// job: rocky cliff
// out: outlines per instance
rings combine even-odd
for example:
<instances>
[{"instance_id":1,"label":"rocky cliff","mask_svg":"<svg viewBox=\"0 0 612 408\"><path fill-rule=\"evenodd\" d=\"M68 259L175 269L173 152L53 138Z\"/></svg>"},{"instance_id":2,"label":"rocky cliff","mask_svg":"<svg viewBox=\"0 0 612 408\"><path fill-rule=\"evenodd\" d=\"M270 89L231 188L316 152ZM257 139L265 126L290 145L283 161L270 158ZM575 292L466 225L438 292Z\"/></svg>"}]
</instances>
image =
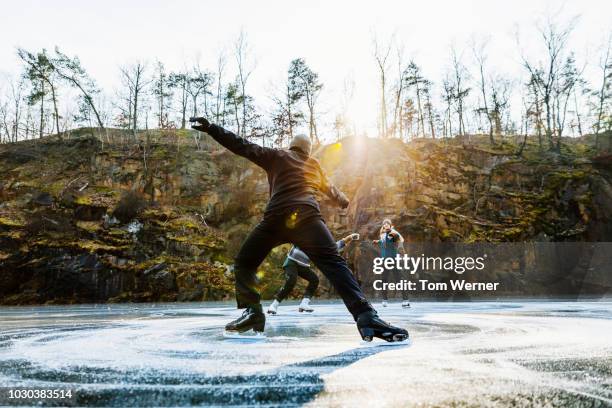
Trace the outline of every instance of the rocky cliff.
<instances>
[{"instance_id":1,"label":"rocky cliff","mask_svg":"<svg viewBox=\"0 0 612 408\"><path fill-rule=\"evenodd\" d=\"M264 171L188 131L147 132L132 140L119 130L94 135L91 129L81 129L60 141L54 138L0 146L0 302L6 304L129 301L174 301L226 299L232 296L232 259L246 233L259 219L267 198L267 184ZM374 238L382 218L390 216L410 244L464 242L567 242L612 241L612 169L610 156L593 151L589 138L567 141L561 154L542 153L530 142L520 158L511 140L493 149L478 137L462 140L417 140L407 144L397 140L351 138L320 148L317 154L332 179L352 199L348 211L337 211L323 201L324 216L336 236L355 230L368 238ZM258 273L264 298L271 295L282 279L281 265L287 246L275 248ZM351 246L345 254L366 288L371 278L369 271L376 249L365 241ZM514 278L513 270L530 270L529 256L523 252L517 265L509 260L503 264L512 288L523 291L535 281L524 274ZM558 293L575 291L576 271L554 276ZM334 296L326 283L320 288L320 296ZM599 283L588 289L600 294L608 290ZM551 280L541 280L539 289L544 290ZM549 264L550 274L561 273Z\"/></svg>"}]
</instances>

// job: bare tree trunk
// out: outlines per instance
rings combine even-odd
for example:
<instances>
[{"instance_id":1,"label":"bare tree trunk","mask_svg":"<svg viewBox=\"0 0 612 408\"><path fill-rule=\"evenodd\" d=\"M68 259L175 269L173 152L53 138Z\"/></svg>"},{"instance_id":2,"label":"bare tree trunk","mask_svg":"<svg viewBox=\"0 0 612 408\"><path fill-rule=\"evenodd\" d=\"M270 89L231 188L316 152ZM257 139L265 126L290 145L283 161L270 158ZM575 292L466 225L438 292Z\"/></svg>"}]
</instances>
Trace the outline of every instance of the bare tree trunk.
<instances>
[{"instance_id":1,"label":"bare tree trunk","mask_svg":"<svg viewBox=\"0 0 612 408\"><path fill-rule=\"evenodd\" d=\"M239 106L237 102L235 97L232 99L234 107L235 118L237 125L237 135L239 135L241 130L241 127L239 117Z\"/></svg>"},{"instance_id":2,"label":"bare tree trunk","mask_svg":"<svg viewBox=\"0 0 612 408\"><path fill-rule=\"evenodd\" d=\"M56 96L55 87L50 81L49 83L51 91L52 99L54 110L55 122L56 132L59 138L61 139L61 134L59 126L59 114L57 104L57 100Z\"/></svg>"},{"instance_id":3,"label":"bare tree trunk","mask_svg":"<svg viewBox=\"0 0 612 408\"><path fill-rule=\"evenodd\" d=\"M132 129L133 119L132 109L133 107L133 94L130 88L128 96L128 130Z\"/></svg>"},{"instance_id":4,"label":"bare tree trunk","mask_svg":"<svg viewBox=\"0 0 612 408\"><path fill-rule=\"evenodd\" d=\"M574 99L575 111L579 136L581 137L583 136L582 123L581 115L580 114L578 102L576 94L576 90L574 88Z\"/></svg>"},{"instance_id":5,"label":"bare tree trunk","mask_svg":"<svg viewBox=\"0 0 612 408\"><path fill-rule=\"evenodd\" d=\"M132 127L134 139L136 137L137 125L138 100L139 93L135 91L133 101L133 123ZM138 81L137 79L136 86L138 86Z\"/></svg>"},{"instance_id":6,"label":"bare tree trunk","mask_svg":"<svg viewBox=\"0 0 612 408\"><path fill-rule=\"evenodd\" d=\"M316 144L320 143L318 136L316 125L315 108L315 100L316 96L313 91L307 88L305 93L309 114L309 136L312 142Z\"/></svg>"},{"instance_id":7,"label":"bare tree trunk","mask_svg":"<svg viewBox=\"0 0 612 408\"><path fill-rule=\"evenodd\" d=\"M40 111L40 119L39 134L39 138L43 138L44 130L44 94L45 96L44 87L44 80L41 79L41 90Z\"/></svg>"},{"instance_id":8,"label":"bare tree trunk","mask_svg":"<svg viewBox=\"0 0 612 408\"><path fill-rule=\"evenodd\" d=\"M287 83L286 87L287 93L286 91L287 101L287 113L288 117L289 135L291 137L293 137L293 124L292 109L292 105L290 91L289 83Z\"/></svg>"},{"instance_id":9,"label":"bare tree trunk","mask_svg":"<svg viewBox=\"0 0 612 408\"><path fill-rule=\"evenodd\" d=\"M247 133L247 103L246 84L251 72L246 67L248 52L248 47L246 35L242 30L235 45L235 56L238 68L238 74L242 96L242 131L244 137Z\"/></svg>"},{"instance_id":10,"label":"bare tree trunk","mask_svg":"<svg viewBox=\"0 0 612 408\"><path fill-rule=\"evenodd\" d=\"M185 129L186 127L186 113L188 101L188 98L186 90L186 84L183 84L182 88L181 99L181 129Z\"/></svg>"},{"instance_id":11,"label":"bare tree trunk","mask_svg":"<svg viewBox=\"0 0 612 408\"><path fill-rule=\"evenodd\" d=\"M402 114L403 112L402 95L404 87L404 74L405 70L403 66L403 49L399 46L397 52L398 74L398 80L396 94L393 121L393 125L394 133L395 131L401 140L403 136L403 127Z\"/></svg>"},{"instance_id":12,"label":"bare tree trunk","mask_svg":"<svg viewBox=\"0 0 612 408\"><path fill-rule=\"evenodd\" d=\"M386 88L386 77L387 61L391 48L391 43L390 41L385 50L380 51L378 42L376 38L374 38L374 57L377 63L380 73L381 97L380 127L382 137L385 138L388 136L387 121Z\"/></svg>"},{"instance_id":13,"label":"bare tree trunk","mask_svg":"<svg viewBox=\"0 0 612 408\"><path fill-rule=\"evenodd\" d=\"M425 133L424 128L424 120L421 102L421 91L419 85L419 81L414 81L416 82L415 87L416 87L417 107L417 135L419 135L419 125L421 130L420 136L424 136Z\"/></svg>"},{"instance_id":14,"label":"bare tree trunk","mask_svg":"<svg viewBox=\"0 0 612 408\"><path fill-rule=\"evenodd\" d=\"M476 57L479 63L480 80L481 90L483 101L483 105L484 113L488 121L489 125L489 134L490 144L493 145L495 144L493 127L493 122L489 110L486 92L486 85L484 71L484 58L483 54Z\"/></svg>"},{"instance_id":15,"label":"bare tree trunk","mask_svg":"<svg viewBox=\"0 0 612 408\"><path fill-rule=\"evenodd\" d=\"M462 89L463 75L463 66L457 56L456 50L453 47L452 52L452 61L454 70L455 78L455 98L457 102L457 108L459 132L459 136L465 135L464 112L464 99L467 94L467 90Z\"/></svg>"},{"instance_id":16,"label":"bare tree trunk","mask_svg":"<svg viewBox=\"0 0 612 408\"><path fill-rule=\"evenodd\" d=\"M602 85L598 93L598 108L597 119L595 125L595 133L596 137L595 146L597 150L599 148L600 136L601 124L604 117L604 108L606 97L607 82L609 75L607 71L609 66L608 62L610 58L610 54L612 50L612 34L608 40L608 44L606 50L605 56L603 60L602 69Z\"/></svg>"},{"instance_id":17,"label":"bare tree trunk","mask_svg":"<svg viewBox=\"0 0 612 408\"><path fill-rule=\"evenodd\" d=\"M217 66L217 82L216 105L216 112L215 114L217 124L220 122L220 109L221 105L222 83L222 78L225 66L225 58L223 52L221 52L218 59Z\"/></svg>"},{"instance_id":18,"label":"bare tree trunk","mask_svg":"<svg viewBox=\"0 0 612 408\"><path fill-rule=\"evenodd\" d=\"M12 137L15 141L18 139L19 127L21 120L22 110L21 112L22 96L22 92L24 83L21 79L16 85L12 82L11 86L14 105L14 113L12 131Z\"/></svg>"},{"instance_id":19,"label":"bare tree trunk","mask_svg":"<svg viewBox=\"0 0 612 408\"><path fill-rule=\"evenodd\" d=\"M428 112L428 116L431 133L433 139L435 139L436 138L435 131L433 115L431 103L432 102L428 101L427 106Z\"/></svg>"},{"instance_id":20,"label":"bare tree trunk","mask_svg":"<svg viewBox=\"0 0 612 408\"><path fill-rule=\"evenodd\" d=\"M383 137L388 137L387 124L387 116L386 95L385 97L386 92L386 88L385 75L384 70L381 74L381 126Z\"/></svg>"}]
</instances>

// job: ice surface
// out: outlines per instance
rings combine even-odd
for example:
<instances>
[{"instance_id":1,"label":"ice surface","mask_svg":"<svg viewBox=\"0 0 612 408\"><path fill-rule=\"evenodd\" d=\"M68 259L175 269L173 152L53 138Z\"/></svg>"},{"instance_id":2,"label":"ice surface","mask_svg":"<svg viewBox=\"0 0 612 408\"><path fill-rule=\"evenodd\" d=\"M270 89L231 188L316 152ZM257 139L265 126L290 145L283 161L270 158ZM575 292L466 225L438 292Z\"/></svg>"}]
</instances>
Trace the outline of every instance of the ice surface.
<instances>
[{"instance_id":1,"label":"ice surface","mask_svg":"<svg viewBox=\"0 0 612 408\"><path fill-rule=\"evenodd\" d=\"M266 338L259 341L223 338L223 325L240 314L232 305L217 303L64 306L0 308L0 386L65 386L77 389L77 401L80 405L149 406L172 405L222 405L413 406L612 406L612 302L530 302L412 303L412 309L402 309L399 302L378 310L384 319L409 329L411 343L394 347L363 344L352 320L341 303L314 302L315 312L311 314L298 313L296 304L281 304L278 315L267 317Z\"/></svg>"}]
</instances>

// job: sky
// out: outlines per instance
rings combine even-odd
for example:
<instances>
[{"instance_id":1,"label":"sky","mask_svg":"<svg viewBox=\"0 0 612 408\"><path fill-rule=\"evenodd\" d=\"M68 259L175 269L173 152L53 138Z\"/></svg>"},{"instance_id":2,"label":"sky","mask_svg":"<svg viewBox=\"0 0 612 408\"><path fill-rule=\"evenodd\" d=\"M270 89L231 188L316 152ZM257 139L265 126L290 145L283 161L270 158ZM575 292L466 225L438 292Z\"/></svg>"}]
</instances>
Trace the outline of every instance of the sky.
<instances>
[{"instance_id":1,"label":"sky","mask_svg":"<svg viewBox=\"0 0 612 408\"><path fill-rule=\"evenodd\" d=\"M405 59L413 58L422 67L424 75L439 84L449 62L451 45L455 45L467 64L471 63L470 38L490 37L489 58L491 69L513 76L522 73L520 53L515 33L519 31L523 53L537 58L540 51L534 27L546 12L557 13L561 21L579 15L579 21L569 43L588 64L585 74L595 82L598 49L612 25L612 2L601 0L541 1L537 0L389 1L316 1L300 2L269 0L207 1L114 0L96 1L59 0L47 1L20 0L1 0L0 71L3 75L18 75L20 67L15 51L17 46L32 50L44 48L51 50L56 46L69 55L78 55L83 65L100 86L110 93L119 86L119 66L140 60L163 61L170 71L198 61L202 67L214 70L218 54L224 48L229 54L227 72L233 76L232 45L242 29L247 34L254 69L246 88L261 107L269 106L271 93L281 84L291 59L302 57L319 74L324 86L320 105L321 121L330 124L336 111L340 109L344 85L349 77L355 85L348 112L360 131L375 132L379 97L377 68L372 55L372 39L374 35L383 43L391 38L404 50ZM396 74L394 62L390 74Z\"/></svg>"}]
</instances>

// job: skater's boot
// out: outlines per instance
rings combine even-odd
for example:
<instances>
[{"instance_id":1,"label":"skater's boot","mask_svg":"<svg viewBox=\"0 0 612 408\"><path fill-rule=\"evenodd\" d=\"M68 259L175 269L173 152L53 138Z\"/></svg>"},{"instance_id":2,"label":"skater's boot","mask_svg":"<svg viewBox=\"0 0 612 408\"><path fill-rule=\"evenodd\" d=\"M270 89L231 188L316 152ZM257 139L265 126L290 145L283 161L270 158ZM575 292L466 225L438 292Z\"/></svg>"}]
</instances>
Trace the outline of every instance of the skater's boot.
<instances>
[{"instance_id":1,"label":"skater's boot","mask_svg":"<svg viewBox=\"0 0 612 408\"><path fill-rule=\"evenodd\" d=\"M276 315L278 310L279 302L277 299L274 299L274 300L270 305L268 308L267 313L269 314Z\"/></svg>"},{"instance_id":2,"label":"skater's boot","mask_svg":"<svg viewBox=\"0 0 612 408\"><path fill-rule=\"evenodd\" d=\"M301 312L313 312L314 310L310 305L310 299L305 297L306 298L303 298L299 306L298 311Z\"/></svg>"},{"instance_id":3,"label":"skater's boot","mask_svg":"<svg viewBox=\"0 0 612 408\"><path fill-rule=\"evenodd\" d=\"M251 329L255 332L263 333L265 325L265 317L260 304L255 307L248 307L239 318L229 323L225 327L226 332L233 332L242 333Z\"/></svg>"},{"instance_id":4,"label":"skater's boot","mask_svg":"<svg viewBox=\"0 0 612 408\"><path fill-rule=\"evenodd\" d=\"M402 303L402 307L405 308L410 308L411 306L410 307L410 302L408 300L404 300Z\"/></svg>"},{"instance_id":5,"label":"skater's boot","mask_svg":"<svg viewBox=\"0 0 612 408\"><path fill-rule=\"evenodd\" d=\"M407 330L393 326L381 319L373 309L360 314L357 319L357 326L363 340L370 342L375 337L381 338L389 342L396 342L408 340L409 335Z\"/></svg>"},{"instance_id":6,"label":"skater's boot","mask_svg":"<svg viewBox=\"0 0 612 408\"><path fill-rule=\"evenodd\" d=\"M382 306L385 307L389 306L388 305L388 304L387 300L383 300L382 302Z\"/></svg>"}]
</instances>

